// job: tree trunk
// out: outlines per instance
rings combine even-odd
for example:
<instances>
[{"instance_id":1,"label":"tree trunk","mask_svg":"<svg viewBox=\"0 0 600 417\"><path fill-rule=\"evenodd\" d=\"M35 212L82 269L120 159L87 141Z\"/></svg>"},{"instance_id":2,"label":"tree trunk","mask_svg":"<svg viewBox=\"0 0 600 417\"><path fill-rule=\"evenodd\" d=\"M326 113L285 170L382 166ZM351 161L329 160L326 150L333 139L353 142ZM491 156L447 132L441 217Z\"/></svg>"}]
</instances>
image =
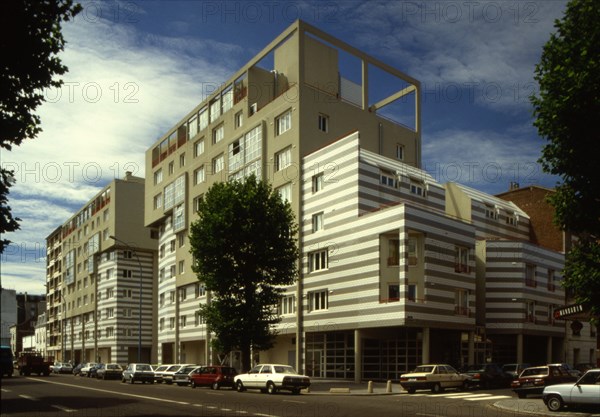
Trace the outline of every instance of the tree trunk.
<instances>
[{"instance_id":1,"label":"tree trunk","mask_svg":"<svg viewBox=\"0 0 600 417\"><path fill-rule=\"evenodd\" d=\"M241 367L242 365L241 373L245 373L249 371L252 367L251 356L251 351L249 343L248 345L242 346L240 350L241 350Z\"/></svg>"}]
</instances>

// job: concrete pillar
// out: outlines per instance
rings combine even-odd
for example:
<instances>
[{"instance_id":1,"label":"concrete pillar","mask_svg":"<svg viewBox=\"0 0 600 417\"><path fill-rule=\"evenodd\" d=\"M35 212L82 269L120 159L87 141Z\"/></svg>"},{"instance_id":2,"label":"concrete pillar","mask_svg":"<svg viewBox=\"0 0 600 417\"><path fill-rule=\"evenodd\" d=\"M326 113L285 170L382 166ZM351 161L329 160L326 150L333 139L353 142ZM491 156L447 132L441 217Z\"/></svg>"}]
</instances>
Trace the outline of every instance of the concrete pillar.
<instances>
[{"instance_id":1,"label":"concrete pillar","mask_svg":"<svg viewBox=\"0 0 600 417\"><path fill-rule=\"evenodd\" d=\"M554 362L553 359L553 338L550 336L547 337L547 342L546 363L550 363Z\"/></svg>"},{"instance_id":2,"label":"concrete pillar","mask_svg":"<svg viewBox=\"0 0 600 417\"><path fill-rule=\"evenodd\" d=\"M468 361L467 365L475 364L475 332L473 331L469 331L468 340Z\"/></svg>"},{"instance_id":3,"label":"concrete pillar","mask_svg":"<svg viewBox=\"0 0 600 417\"><path fill-rule=\"evenodd\" d=\"M422 330L422 363L426 364L430 362L430 328L426 327L425 326Z\"/></svg>"},{"instance_id":4,"label":"concrete pillar","mask_svg":"<svg viewBox=\"0 0 600 417\"><path fill-rule=\"evenodd\" d=\"M361 331L358 329L354 329L354 342L355 350L354 348L355 354L354 362L355 376L355 382L360 383L362 379L362 343Z\"/></svg>"},{"instance_id":5,"label":"concrete pillar","mask_svg":"<svg viewBox=\"0 0 600 417\"><path fill-rule=\"evenodd\" d=\"M524 337L523 334L518 333L520 334L517 334L517 347L516 345L517 353L517 363L522 363L524 362L523 357L523 341Z\"/></svg>"}]
</instances>

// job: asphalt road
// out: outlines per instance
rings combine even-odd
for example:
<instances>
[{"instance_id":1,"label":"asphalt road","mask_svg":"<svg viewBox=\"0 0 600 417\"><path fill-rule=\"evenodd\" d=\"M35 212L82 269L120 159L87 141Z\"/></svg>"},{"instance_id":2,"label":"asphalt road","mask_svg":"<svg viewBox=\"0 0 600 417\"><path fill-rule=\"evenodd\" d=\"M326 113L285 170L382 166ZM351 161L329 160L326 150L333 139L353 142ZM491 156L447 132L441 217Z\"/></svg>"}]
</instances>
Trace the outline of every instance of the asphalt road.
<instances>
[{"instance_id":1,"label":"asphalt road","mask_svg":"<svg viewBox=\"0 0 600 417\"><path fill-rule=\"evenodd\" d=\"M293 395L284 392L273 395L262 394L258 391L249 391L242 393L227 389L215 391L205 388L192 388L161 384L123 384L119 381L107 381L64 375L52 375L48 377L30 377L16 376L2 379L1 390L0 415L8 417L47 417L182 416L275 417L361 417L370 416L419 417L514 417L520 414L513 409L500 409L492 405L499 401L518 401L510 390L473 391L463 393L449 390L442 395L433 395L425 392L412 395L407 394L338 396L315 392L309 394ZM543 411L536 415L551 415Z\"/></svg>"}]
</instances>

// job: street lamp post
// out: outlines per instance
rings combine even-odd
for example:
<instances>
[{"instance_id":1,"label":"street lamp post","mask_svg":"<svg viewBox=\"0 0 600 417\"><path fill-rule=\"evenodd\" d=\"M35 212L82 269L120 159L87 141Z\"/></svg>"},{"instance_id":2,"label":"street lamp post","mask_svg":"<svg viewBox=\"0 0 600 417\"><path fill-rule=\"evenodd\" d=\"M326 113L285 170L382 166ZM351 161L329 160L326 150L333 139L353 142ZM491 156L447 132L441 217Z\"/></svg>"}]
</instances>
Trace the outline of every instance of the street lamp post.
<instances>
[{"instance_id":1,"label":"street lamp post","mask_svg":"<svg viewBox=\"0 0 600 417\"><path fill-rule=\"evenodd\" d=\"M109 237L119 243L124 245L135 254L139 267L139 294L138 329L138 358L137 362L140 363L141 361L142 335L142 268L140 260L136 250L127 243L111 235Z\"/></svg>"}]
</instances>

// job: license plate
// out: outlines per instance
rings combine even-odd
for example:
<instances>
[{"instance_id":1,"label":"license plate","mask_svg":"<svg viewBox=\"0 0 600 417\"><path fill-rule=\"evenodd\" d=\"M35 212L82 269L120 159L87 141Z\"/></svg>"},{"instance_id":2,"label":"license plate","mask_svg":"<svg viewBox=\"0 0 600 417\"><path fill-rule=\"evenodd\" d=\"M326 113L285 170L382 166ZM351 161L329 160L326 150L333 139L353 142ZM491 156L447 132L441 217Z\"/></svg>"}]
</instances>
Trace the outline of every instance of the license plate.
<instances>
[{"instance_id":1,"label":"license plate","mask_svg":"<svg viewBox=\"0 0 600 417\"><path fill-rule=\"evenodd\" d=\"M415 378L409 378L408 381L411 382L415 382L418 380Z\"/></svg>"}]
</instances>

